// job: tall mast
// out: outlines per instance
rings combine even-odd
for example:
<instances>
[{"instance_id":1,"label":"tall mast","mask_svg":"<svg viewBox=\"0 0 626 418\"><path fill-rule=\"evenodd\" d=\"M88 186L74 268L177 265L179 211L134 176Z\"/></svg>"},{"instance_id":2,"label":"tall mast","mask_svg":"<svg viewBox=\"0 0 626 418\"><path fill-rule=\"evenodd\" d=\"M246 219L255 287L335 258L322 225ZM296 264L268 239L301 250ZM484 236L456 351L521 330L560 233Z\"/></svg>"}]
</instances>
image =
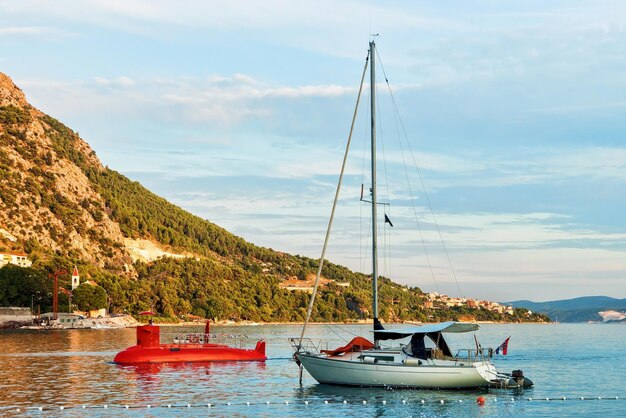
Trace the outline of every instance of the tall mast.
<instances>
[{"instance_id":1,"label":"tall mast","mask_svg":"<svg viewBox=\"0 0 626 418\"><path fill-rule=\"evenodd\" d=\"M371 127L371 177L372 185L371 189L372 201L372 275L373 297L373 306L374 324L378 323L378 267L377 244L377 205L376 182L376 111L375 104L376 100L375 91L375 43L372 39L370 42L370 73Z\"/></svg>"}]
</instances>

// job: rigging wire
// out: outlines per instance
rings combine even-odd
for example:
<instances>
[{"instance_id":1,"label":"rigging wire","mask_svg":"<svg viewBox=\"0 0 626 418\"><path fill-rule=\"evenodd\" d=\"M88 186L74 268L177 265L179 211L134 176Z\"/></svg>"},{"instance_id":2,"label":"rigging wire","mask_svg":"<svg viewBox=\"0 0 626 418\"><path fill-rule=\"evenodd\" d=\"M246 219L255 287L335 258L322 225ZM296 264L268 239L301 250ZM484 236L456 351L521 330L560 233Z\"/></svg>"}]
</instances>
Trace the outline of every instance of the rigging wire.
<instances>
[{"instance_id":1,"label":"rigging wire","mask_svg":"<svg viewBox=\"0 0 626 418\"><path fill-rule=\"evenodd\" d=\"M389 214L390 212L390 205L391 199L390 199L388 175L384 143L384 131L382 128L382 114L379 100L380 100L378 93L376 96L378 112L377 113L378 118L379 134L381 149L383 156L382 160L385 180L385 189L387 200L387 204L383 203L383 211L386 216L388 210L384 207L389 206ZM390 246L391 248L390 239L390 229L386 227L386 222L383 222L383 229L384 259L383 257L384 265L384 270L386 277L391 277L391 257ZM377 55L379 59L378 52L376 49Z\"/></svg>"},{"instance_id":2,"label":"rigging wire","mask_svg":"<svg viewBox=\"0 0 626 418\"><path fill-rule=\"evenodd\" d=\"M376 50L379 61L380 61L381 66L394 108L399 122L417 173L430 211L440 239L441 244L445 254L459 293L462 298L464 297L459 284L447 247L444 242L442 233L438 223L428 194L426 190L425 184L418 165L417 164L404 124L400 115L394 95L385 72L384 67Z\"/></svg>"},{"instance_id":3,"label":"rigging wire","mask_svg":"<svg viewBox=\"0 0 626 418\"><path fill-rule=\"evenodd\" d=\"M336 331L335 328L327 324L324 324L324 326L334 334L341 340L345 342L349 341L343 336Z\"/></svg>"},{"instance_id":4,"label":"rigging wire","mask_svg":"<svg viewBox=\"0 0 626 418\"><path fill-rule=\"evenodd\" d=\"M349 334L353 336L358 336L360 335L352 331L350 331L336 324L332 325L326 324L325 322L324 326L334 333L334 334L342 340L346 342L348 341L348 339L344 337L335 330L337 329L340 331L345 334Z\"/></svg>"},{"instance_id":5,"label":"rigging wire","mask_svg":"<svg viewBox=\"0 0 626 418\"><path fill-rule=\"evenodd\" d=\"M361 195L361 199L359 207L359 232L360 252L359 256L360 264L360 271L365 271L367 256L363 254L368 254L369 244L369 234L366 234L366 239L365 248L363 248L363 231L362 227L363 215L363 206L362 202L365 180L365 167L367 151L367 126L369 119L369 114L370 110L366 106L366 114L363 121L366 127L363 131L363 152L362 159L361 182L362 191ZM371 224L368 220L368 230L371 229ZM369 89L366 94L368 94L368 101L369 99Z\"/></svg>"},{"instance_id":6,"label":"rigging wire","mask_svg":"<svg viewBox=\"0 0 626 418\"><path fill-rule=\"evenodd\" d=\"M322 252L320 258L312 295L307 311L307 313L299 341L299 347L302 347L302 342L306 328L310 319L312 310L314 303L323 266L329 238L332 227L334 216L344 174L347 163L348 154L355 122L357 114L364 80L369 61L370 55L369 50L365 62L358 94L349 134L343 159L342 166L339 177L336 190L330 217L329 220Z\"/></svg>"},{"instance_id":7,"label":"rigging wire","mask_svg":"<svg viewBox=\"0 0 626 418\"><path fill-rule=\"evenodd\" d=\"M404 151L402 146L402 142L399 142L402 156L405 175L407 181L412 208L417 225L420 238L427 262L431 276L435 285L437 292L440 293L440 291L433 268L430 258L430 255L427 247L422 229L421 223L419 220L415 203L415 199L412 188L410 184L406 161L405 160Z\"/></svg>"}]
</instances>

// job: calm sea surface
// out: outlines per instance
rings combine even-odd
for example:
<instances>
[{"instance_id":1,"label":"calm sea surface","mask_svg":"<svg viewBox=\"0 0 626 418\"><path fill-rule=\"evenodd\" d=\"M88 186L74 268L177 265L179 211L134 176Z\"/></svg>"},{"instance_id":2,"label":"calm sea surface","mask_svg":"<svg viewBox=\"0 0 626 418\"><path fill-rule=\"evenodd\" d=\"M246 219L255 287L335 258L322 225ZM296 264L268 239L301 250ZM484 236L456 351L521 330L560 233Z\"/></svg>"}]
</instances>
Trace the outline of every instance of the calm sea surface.
<instances>
[{"instance_id":1,"label":"calm sea surface","mask_svg":"<svg viewBox=\"0 0 626 418\"><path fill-rule=\"evenodd\" d=\"M227 363L169 365L146 367L119 366L111 363L115 353L135 343L135 330L0 331L0 416L208 416L391 416L450 417L542 416L626 417L626 325L584 324L522 325L482 325L478 337L482 345L495 347L510 335L509 354L495 358L496 367L507 372L519 368L535 382L535 387L520 393L509 390L469 391L440 391L345 388L317 384L305 371L302 388L298 381L298 368L291 360L292 351L286 338L299 335L300 325L275 325L228 327L214 327L214 333L248 334L251 349L258 337L267 340L268 361L264 363ZM330 347L344 343L335 332L348 337L350 332L368 336L369 326L329 326L313 325L308 333L311 338L328 340ZM448 340L453 349L470 348L475 344L470 334L449 336ZM198 330L202 328L164 327L161 334ZM483 407L476 405L477 396L484 396L487 402Z\"/></svg>"}]
</instances>

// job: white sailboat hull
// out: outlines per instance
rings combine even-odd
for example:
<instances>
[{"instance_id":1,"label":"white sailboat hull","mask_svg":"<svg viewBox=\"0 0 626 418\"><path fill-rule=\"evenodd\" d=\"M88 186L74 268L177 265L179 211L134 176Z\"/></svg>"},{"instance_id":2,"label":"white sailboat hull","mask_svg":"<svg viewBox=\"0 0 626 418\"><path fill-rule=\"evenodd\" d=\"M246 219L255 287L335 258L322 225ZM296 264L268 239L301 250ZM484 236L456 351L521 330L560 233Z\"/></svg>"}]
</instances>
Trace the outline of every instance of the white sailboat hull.
<instances>
[{"instance_id":1,"label":"white sailboat hull","mask_svg":"<svg viewBox=\"0 0 626 418\"><path fill-rule=\"evenodd\" d=\"M452 361L436 365L429 364L415 365L408 365L401 363L367 363L360 360L354 360L352 356L347 360L340 357L329 357L322 355L299 353L298 358L304 367L312 377L320 383L353 386L381 387L385 386L398 387L453 389L487 387L495 377L497 372L490 362L484 361L461 365Z\"/></svg>"}]
</instances>

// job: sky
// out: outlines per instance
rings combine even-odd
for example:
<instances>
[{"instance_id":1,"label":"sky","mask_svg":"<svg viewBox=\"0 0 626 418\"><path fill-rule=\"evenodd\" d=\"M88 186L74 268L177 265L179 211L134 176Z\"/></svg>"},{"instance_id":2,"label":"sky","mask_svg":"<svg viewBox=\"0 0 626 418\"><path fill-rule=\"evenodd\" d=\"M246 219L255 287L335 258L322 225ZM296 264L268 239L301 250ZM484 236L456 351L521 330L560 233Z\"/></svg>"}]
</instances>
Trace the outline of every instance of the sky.
<instances>
[{"instance_id":1,"label":"sky","mask_svg":"<svg viewBox=\"0 0 626 418\"><path fill-rule=\"evenodd\" d=\"M371 34L377 33L379 106L378 193L394 228L380 222L381 273L400 283L450 295L501 301L524 299L540 301L595 295L626 298L626 4L621 1L319 1L311 2L289 1L39 0L0 0L0 69L22 88L31 104L79 132L105 164L183 208L213 222L254 243L277 250L319 258ZM370 274L369 207L359 201L361 187L370 188L366 93L359 113L327 259ZM397 105L397 119L389 89Z\"/></svg>"}]
</instances>

